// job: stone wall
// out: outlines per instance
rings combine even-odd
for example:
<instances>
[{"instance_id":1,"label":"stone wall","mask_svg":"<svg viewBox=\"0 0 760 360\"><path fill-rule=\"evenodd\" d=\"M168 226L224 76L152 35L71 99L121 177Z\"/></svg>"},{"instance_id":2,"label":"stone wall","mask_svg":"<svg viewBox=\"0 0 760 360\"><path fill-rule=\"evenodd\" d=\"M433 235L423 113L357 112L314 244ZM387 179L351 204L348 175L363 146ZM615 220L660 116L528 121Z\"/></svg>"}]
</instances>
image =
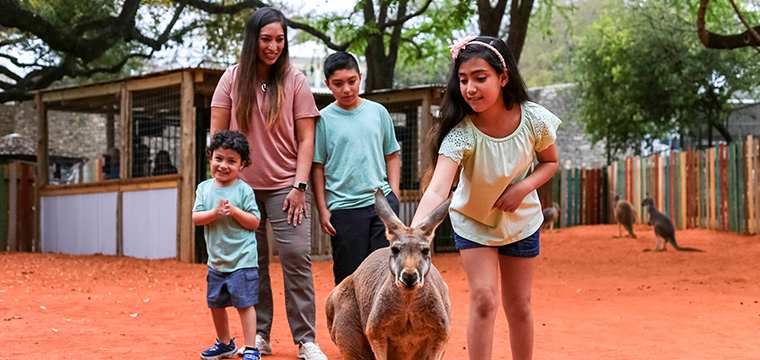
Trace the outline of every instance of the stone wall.
<instances>
[{"instance_id":1,"label":"stone wall","mask_svg":"<svg viewBox=\"0 0 760 360\"><path fill-rule=\"evenodd\" d=\"M49 147L62 154L69 156L93 159L102 156L106 151L106 119L105 115L95 114L51 111L48 112L49 124L48 132L49 136ZM36 139L38 126L36 112L32 101L18 103L0 104L0 137L15 132L30 139ZM115 115L115 137L117 147L119 142L118 115Z\"/></svg>"},{"instance_id":2,"label":"stone wall","mask_svg":"<svg viewBox=\"0 0 760 360\"><path fill-rule=\"evenodd\" d=\"M559 84L548 86L530 88L529 93L532 100L545 107L560 118L562 122L557 132L556 146L561 169L582 168L599 168L606 165L605 143L599 143L592 145L584 131L585 125L578 122L577 117L576 98L573 92L574 84Z\"/></svg>"}]
</instances>

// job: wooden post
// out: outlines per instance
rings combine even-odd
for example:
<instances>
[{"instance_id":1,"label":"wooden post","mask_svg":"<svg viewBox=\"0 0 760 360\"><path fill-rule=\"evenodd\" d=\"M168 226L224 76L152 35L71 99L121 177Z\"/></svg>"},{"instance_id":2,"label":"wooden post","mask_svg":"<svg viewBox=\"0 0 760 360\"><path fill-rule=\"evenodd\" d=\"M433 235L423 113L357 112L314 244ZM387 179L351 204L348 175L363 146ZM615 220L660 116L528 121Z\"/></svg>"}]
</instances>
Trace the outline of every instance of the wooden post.
<instances>
[{"instance_id":1,"label":"wooden post","mask_svg":"<svg viewBox=\"0 0 760 360\"><path fill-rule=\"evenodd\" d=\"M195 191L196 153L195 155L196 122L194 102L194 91L193 74L190 70L182 72L181 95L181 146L182 154L181 158L182 164L181 170L182 176L179 184L177 221L178 219L177 260L184 262L193 262L195 258L195 250L194 227L191 216Z\"/></svg>"},{"instance_id":2,"label":"wooden post","mask_svg":"<svg viewBox=\"0 0 760 360\"><path fill-rule=\"evenodd\" d=\"M724 153L724 144L720 143L717 148L716 165L716 172L717 176L716 183L716 217L717 229L723 230L723 223L725 219L723 212L723 201L726 199L723 192L725 180L724 168L725 164L723 159Z\"/></svg>"},{"instance_id":3,"label":"wooden post","mask_svg":"<svg viewBox=\"0 0 760 360\"><path fill-rule=\"evenodd\" d=\"M9 196L8 203L8 236L7 234L8 248L11 251L19 251L18 244L17 224L18 222L18 188L19 168L20 166L19 161L14 161L9 164L9 188L8 192Z\"/></svg>"},{"instance_id":4,"label":"wooden post","mask_svg":"<svg viewBox=\"0 0 760 360\"><path fill-rule=\"evenodd\" d=\"M421 113L419 125L419 134L423 134L421 140L424 140L426 136L429 132L433 124L433 115L431 111L432 101L432 96L431 92L435 91L434 88L430 88L424 92L421 105ZM418 146L417 153L417 159L420 160L424 159L424 146ZM415 175L420 183L422 182L420 171L417 167L413 167L416 171ZM317 227L321 229L321 225ZM421 164L421 161L417 162ZM316 201L312 202L316 204Z\"/></svg>"},{"instance_id":5,"label":"wooden post","mask_svg":"<svg viewBox=\"0 0 760 360\"><path fill-rule=\"evenodd\" d=\"M560 196L559 194L561 212L560 213L560 227L568 227L569 223L567 214L571 211L569 210L568 193L568 172L563 170L559 170L560 176L559 178L560 182L560 190L559 188Z\"/></svg>"},{"instance_id":6,"label":"wooden post","mask_svg":"<svg viewBox=\"0 0 760 360\"><path fill-rule=\"evenodd\" d=\"M734 152L735 148L734 143L730 143L727 148L728 154L727 158L728 164L728 176L727 180L728 196L728 205L727 209L728 221L728 231L735 232L737 228L735 206L736 202L735 185L734 183L736 179L735 158Z\"/></svg>"},{"instance_id":7,"label":"wooden post","mask_svg":"<svg viewBox=\"0 0 760 360\"><path fill-rule=\"evenodd\" d=\"M6 186L5 182L7 165L0 164L0 251L8 251L7 232L7 214L8 214L6 206Z\"/></svg>"},{"instance_id":8,"label":"wooden post","mask_svg":"<svg viewBox=\"0 0 760 360\"><path fill-rule=\"evenodd\" d=\"M676 219L675 215L676 211L675 204L674 200L676 196L675 182L674 179L675 174L674 170L675 164L675 153L671 150L668 157L668 186L667 184L669 195L666 200L668 203L667 207L669 208L669 216L672 222L676 223Z\"/></svg>"},{"instance_id":9,"label":"wooden post","mask_svg":"<svg viewBox=\"0 0 760 360\"><path fill-rule=\"evenodd\" d=\"M40 190L49 183L48 130L48 124L47 111L41 93L35 93L35 104L38 122L37 137L37 161L36 176L34 190L34 204L35 208L34 221L34 231L32 251L41 252L41 195ZM9 225L9 229L14 225Z\"/></svg>"},{"instance_id":10,"label":"wooden post","mask_svg":"<svg viewBox=\"0 0 760 360\"><path fill-rule=\"evenodd\" d=\"M737 220L737 231L742 234L746 233L746 230L744 214L744 203L745 198L744 194L743 177L743 161L742 140L739 138L735 144L736 161L735 165L736 173L735 192L736 190L736 203L735 208L737 212L736 216Z\"/></svg>"},{"instance_id":11,"label":"wooden post","mask_svg":"<svg viewBox=\"0 0 760 360\"><path fill-rule=\"evenodd\" d=\"M129 172L128 160L129 154L126 149L131 148L129 139L131 138L131 122L132 108L131 93L128 89L126 83L122 83L120 90L120 117L119 121L120 131L120 141L119 146L120 150L119 179L127 179ZM123 193L120 187L117 193L116 222L116 252L117 256L123 256L123 225L124 221L123 210Z\"/></svg>"},{"instance_id":12,"label":"wooden post","mask_svg":"<svg viewBox=\"0 0 760 360\"><path fill-rule=\"evenodd\" d=\"M687 182L688 174L688 161L686 152L680 152L680 166L679 171L680 179L680 193L679 193L681 202L680 203L681 229L687 229L688 209L688 201L689 195Z\"/></svg>"},{"instance_id":13,"label":"wooden post","mask_svg":"<svg viewBox=\"0 0 760 360\"><path fill-rule=\"evenodd\" d=\"M575 203L574 210L574 223L573 221L574 226L580 225L580 221L581 215L580 213L581 209L581 200L580 195L581 189L580 184L581 186L581 169L577 168L578 169L574 169L574 205Z\"/></svg>"},{"instance_id":14,"label":"wooden post","mask_svg":"<svg viewBox=\"0 0 760 360\"><path fill-rule=\"evenodd\" d=\"M657 175L658 182L657 186L658 190L657 192L658 194L657 199L658 209L663 210L665 206L665 201L664 203L665 195L665 162L663 158L658 156L658 166L657 170L658 176Z\"/></svg>"},{"instance_id":15,"label":"wooden post","mask_svg":"<svg viewBox=\"0 0 760 360\"><path fill-rule=\"evenodd\" d=\"M672 157L669 153L668 155L664 157L663 166L663 205L660 209L666 216L672 220L672 211L671 204L669 200L672 198L671 177L671 161Z\"/></svg>"},{"instance_id":16,"label":"wooden post","mask_svg":"<svg viewBox=\"0 0 760 360\"><path fill-rule=\"evenodd\" d=\"M754 144L753 135L747 136L746 151L746 162L747 170L746 172L748 181L746 182L747 186L747 218L748 234L753 235L756 233L755 220L755 206L754 208L755 201L754 182L751 175L760 170L754 168L754 155L753 157Z\"/></svg>"},{"instance_id":17,"label":"wooden post","mask_svg":"<svg viewBox=\"0 0 760 360\"><path fill-rule=\"evenodd\" d=\"M754 204L755 234L756 233L760 232L760 141L753 141L752 152L752 159L754 172L755 176L750 176L751 180L749 182L754 188L754 194L753 198Z\"/></svg>"},{"instance_id":18,"label":"wooden post","mask_svg":"<svg viewBox=\"0 0 760 360\"><path fill-rule=\"evenodd\" d=\"M710 197L710 219L709 223L710 225L710 229L717 229L717 220L716 208L717 202L716 195L716 178L717 176L719 181L719 175L717 174L716 159L716 148L709 148L708 168L709 180L708 196Z\"/></svg>"}]
</instances>

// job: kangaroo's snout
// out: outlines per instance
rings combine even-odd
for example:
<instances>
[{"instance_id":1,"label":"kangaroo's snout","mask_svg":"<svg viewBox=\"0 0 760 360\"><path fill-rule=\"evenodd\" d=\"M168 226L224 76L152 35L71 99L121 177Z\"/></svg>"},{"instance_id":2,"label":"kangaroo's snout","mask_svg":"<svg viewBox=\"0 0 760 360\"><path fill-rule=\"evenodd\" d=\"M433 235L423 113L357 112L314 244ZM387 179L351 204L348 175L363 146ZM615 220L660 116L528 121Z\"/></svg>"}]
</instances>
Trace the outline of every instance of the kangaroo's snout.
<instances>
[{"instance_id":1,"label":"kangaroo's snout","mask_svg":"<svg viewBox=\"0 0 760 360\"><path fill-rule=\"evenodd\" d=\"M401 273L399 278L397 280L397 285L401 285L408 289L412 289L416 287L419 287L423 285L423 278L420 277L417 269L404 269Z\"/></svg>"}]
</instances>

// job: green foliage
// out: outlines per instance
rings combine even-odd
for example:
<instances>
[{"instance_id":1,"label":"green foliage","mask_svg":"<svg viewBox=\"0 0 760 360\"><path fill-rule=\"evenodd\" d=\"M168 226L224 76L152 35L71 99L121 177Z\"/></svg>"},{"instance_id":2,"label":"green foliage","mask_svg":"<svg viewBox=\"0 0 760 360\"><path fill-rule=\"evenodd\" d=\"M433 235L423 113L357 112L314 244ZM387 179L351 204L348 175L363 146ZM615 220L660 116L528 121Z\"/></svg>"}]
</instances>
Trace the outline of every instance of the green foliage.
<instances>
[{"instance_id":1,"label":"green foliage","mask_svg":"<svg viewBox=\"0 0 760 360\"><path fill-rule=\"evenodd\" d=\"M448 45L453 42L456 30L463 29L465 25L476 13L473 0L434 0L424 14L404 22L397 56L396 77L395 86L409 86L426 83L439 83L442 69L447 72L450 58ZM366 22L363 11L364 2L359 0L349 15L327 14L294 18L293 20L308 24L326 34L337 44L350 43L347 51L365 57L367 46L373 37L382 34L387 54L389 48L391 28L379 29L376 21ZM393 20L400 2L399 0L389 0L389 20ZM407 14L416 11L425 1L409 1ZM314 40L315 38L305 32L301 32L298 41Z\"/></svg>"},{"instance_id":2,"label":"green foliage","mask_svg":"<svg viewBox=\"0 0 760 360\"><path fill-rule=\"evenodd\" d=\"M622 6L618 0L568 0L564 2L556 2L552 4L558 11L548 9L542 12L548 14L531 21L524 48L521 57L519 67L527 85L531 87L574 82L573 64L577 51L575 43L578 39L582 38L601 14ZM539 7L549 7L542 2Z\"/></svg>"},{"instance_id":3,"label":"green foliage","mask_svg":"<svg viewBox=\"0 0 760 360\"><path fill-rule=\"evenodd\" d=\"M644 139L661 137L670 133L687 133L707 124L714 126L723 123L732 110L728 100L757 93L760 67L756 53L749 49L729 51L706 49L699 43L688 6L678 6L678 2L661 2L642 1L601 16L578 45L578 57L575 65L580 103L580 115L593 142L605 140L612 154L620 154L631 148L635 149Z\"/></svg>"}]
</instances>

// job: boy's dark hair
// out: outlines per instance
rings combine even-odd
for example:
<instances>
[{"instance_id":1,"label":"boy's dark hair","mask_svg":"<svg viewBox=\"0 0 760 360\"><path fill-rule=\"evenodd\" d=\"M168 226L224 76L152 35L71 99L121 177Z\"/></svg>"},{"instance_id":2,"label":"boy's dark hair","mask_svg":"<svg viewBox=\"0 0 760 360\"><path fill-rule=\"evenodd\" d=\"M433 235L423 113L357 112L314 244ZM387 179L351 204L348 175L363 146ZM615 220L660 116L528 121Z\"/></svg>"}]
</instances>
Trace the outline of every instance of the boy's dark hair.
<instances>
[{"instance_id":1,"label":"boy's dark hair","mask_svg":"<svg viewBox=\"0 0 760 360\"><path fill-rule=\"evenodd\" d=\"M324 65L324 71L325 79L328 80L336 71L343 70L348 70L353 69L357 71L357 73L361 73L358 63L355 57L348 53L340 51L332 54L328 56L325 60Z\"/></svg>"},{"instance_id":2,"label":"boy's dark hair","mask_svg":"<svg viewBox=\"0 0 760 360\"><path fill-rule=\"evenodd\" d=\"M233 150L240 154L243 167L247 167L251 164L249 144L245 136L241 133L237 131L225 130L216 133L212 138L211 142L206 151L207 158L211 159L215 150L220 149Z\"/></svg>"}]
</instances>

